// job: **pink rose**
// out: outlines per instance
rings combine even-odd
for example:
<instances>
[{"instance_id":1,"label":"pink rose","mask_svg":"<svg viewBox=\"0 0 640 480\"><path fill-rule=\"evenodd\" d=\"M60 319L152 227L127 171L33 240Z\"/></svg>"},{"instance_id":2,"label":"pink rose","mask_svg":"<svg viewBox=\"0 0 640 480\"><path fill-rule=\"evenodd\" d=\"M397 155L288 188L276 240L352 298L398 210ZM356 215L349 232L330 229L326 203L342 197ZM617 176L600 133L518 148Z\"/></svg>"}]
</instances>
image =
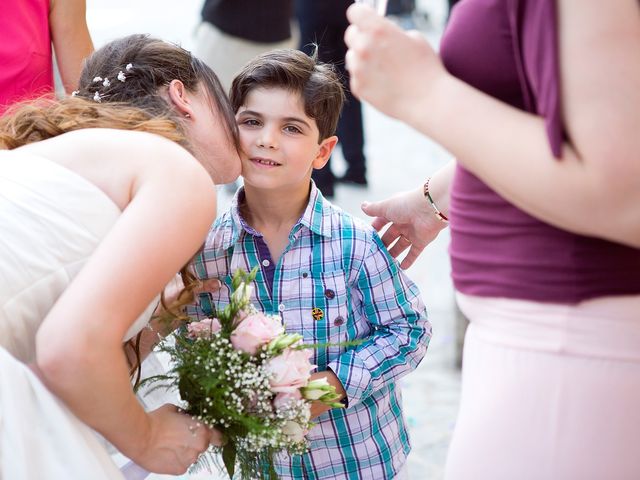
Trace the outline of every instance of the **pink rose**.
<instances>
[{"instance_id":1,"label":"pink rose","mask_svg":"<svg viewBox=\"0 0 640 480\"><path fill-rule=\"evenodd\" d=\"M295 390L294 392L288 393L283 393L285 392L278 393L273 401L273 406L277 411L285 409L289 403L302 398L302 396L299 390Z\"/></svg>"},{"instance_id":2,"label":"pink rose","mask_svg":"<svg viewBox=\"0 0 640 480\"><path fill-rule=\"evenodd\" d=\"M270 383L272 391L278 393L293 393L308 383L310 372L316 367L308 361L312 355L312 351L308 349L297 350L293 349L286 349L282 354L269 360L265 366L270 375Z\"/></svg>"},{"instance_id":3,"label":"pink rose","mask_svg":"<svg viewBox=\"0 0 640 480\"><path fill-rule=\"evenodd\" d=\"M187 324L188 336L193 339L201 337L209 337L211 334L216 333L221 329L221 324L217 318L210 318L200 321Z\"/></svg>"},{"instance_id":4,"label":"pink rose","mask_svg":"<svg viewBox=\"0 0 640 480\"><path fill-rule=\"evenodd\" d=\"M260 347L268 343L276 337L284 332L284 328L279 319L273 317L269 317L261 313L255 313L245 317L234 330L231 336L231 342L234 347L251 355L255 355Z\"/></svg>"}]
</instances>

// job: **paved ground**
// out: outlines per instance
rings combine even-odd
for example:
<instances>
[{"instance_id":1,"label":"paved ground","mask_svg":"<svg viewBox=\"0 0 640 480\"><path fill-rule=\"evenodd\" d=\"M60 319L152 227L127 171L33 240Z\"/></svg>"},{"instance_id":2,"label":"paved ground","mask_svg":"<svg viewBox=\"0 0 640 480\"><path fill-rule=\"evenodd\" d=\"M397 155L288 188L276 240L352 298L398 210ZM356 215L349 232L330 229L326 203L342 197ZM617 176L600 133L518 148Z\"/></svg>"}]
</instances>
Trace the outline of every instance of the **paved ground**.
<instances>
[{"instance_id":1,"label":"paved ground","mask_svg":"<svg viewBox=\"0 0 640 480\"><path fill-rule=\"evenodd\" d=\"M409 423L414 450L409 458L411 479L440 480L459 400L460 376L455 364L455 316L447 253L448 235L445 231L428 249L408 272L422 291L434 329L434 335L429 352L417 371L407 377L403 382L405 412ZM402 124L382 115L371 108L366 107L364 111L370 186L366 189L338 186L335 202L355 215L362 216L359 206L362 201L380 199L398 191L415 187L433 171L448 161L451 156L427 139ZM88 21L97 47L106 41L124 34L146 32L180 43L188 49L193 45L193 32L198 19L200 0L183 0L179 2L163 0L88 0ZM443 0L426 0L418 3L420 11L429 13L429 20L419 17L414 20L432 42L437 42L444 16L445 6ZM339 174L343 166L338 154L334 160L334 170ZM221 209L228 203L228 195L221 190ZM193 479L213 478L201 474L181 477ZM148 479L176 478L153 475Z\"/></svg>"}]
</instances>

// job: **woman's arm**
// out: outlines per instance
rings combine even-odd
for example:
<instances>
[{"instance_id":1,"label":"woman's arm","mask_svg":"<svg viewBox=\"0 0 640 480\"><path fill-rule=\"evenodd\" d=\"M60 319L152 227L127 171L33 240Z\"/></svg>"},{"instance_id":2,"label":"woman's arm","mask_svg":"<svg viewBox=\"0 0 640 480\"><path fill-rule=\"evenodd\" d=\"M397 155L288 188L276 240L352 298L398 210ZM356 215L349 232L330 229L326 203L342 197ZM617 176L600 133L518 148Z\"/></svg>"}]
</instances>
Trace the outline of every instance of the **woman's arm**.
<instances>
[{"instance_id":1,"label":"woman's arm","mask_svg":"<svg viewBox=\"0 0 640 480\"><path fill-rule=\"evenodd\" d=\"M86 0L51 0L49 19L52 41L61 78L66 92L70 92L77 87L83 61L93 50L93 46L86 22Z\"/></svg>"},{"instance_id":2,"label":"woman's arm","mask_svg":"<svg viewBox=\"0 0 640 480\"><path fill-rule=\"evenodd\" d=\"M46 384L79 418L102 434L126 455L150 471L181 474L208 443L209 435L204 427L193 435L188 429L194 422L188 416L180 414L174 408L164 407L146 415L132 392L122 342L125 332L174 274L199 248L215 215L215 191L208 175L185 150L173 143L148 134L121 133L106 135L109 145L98 143L98 137L90 137L97 160L102 154L114 163L104 176L113 175L130 162L140 166L125 187L130 191L130 201L113 227L45 319L37 335L37 365ZM76 141L77 149L86 155L86 147ZM136 136L132 141L121 141L127 134Z\"/></svg>"},{"instance_id":3,"label":"woman's arm","mask_svg":"<svg viewBox=\"0 0 640 480\"><path fill-rule=\"evenodd\" d=\"M550 150L542 118L511 107L473 88L448 74L433 51L421 38L403 33L361 6L352 6L348 13L353 25L345 36L350 49L348 60L354 91L383 111L405 121L443 145L466 167L513 204L546 222L576 233L597 236L640 247L640 163L637 159L640 148L640 88L640 9L636 0L621 0L605 7L597 0L558 0L560 67L564 122L569 138L562 146L562 159L555 159ZM393 95L379 91L384 84L394 84Z\"/></svg>"}]
</instances>

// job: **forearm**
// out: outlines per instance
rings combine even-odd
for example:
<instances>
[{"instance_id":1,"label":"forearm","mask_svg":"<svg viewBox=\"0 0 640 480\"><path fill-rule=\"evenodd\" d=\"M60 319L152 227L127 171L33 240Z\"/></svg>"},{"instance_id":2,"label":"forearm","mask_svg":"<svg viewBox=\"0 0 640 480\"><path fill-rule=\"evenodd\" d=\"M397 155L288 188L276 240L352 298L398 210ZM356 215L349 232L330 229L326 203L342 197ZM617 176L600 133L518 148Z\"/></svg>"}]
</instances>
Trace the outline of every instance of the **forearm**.
<instances>
[{"instance_id":1,"label":"forearm","mask_svg":"<svg viewBox=\"0 0 640 480\"><path fill-rule=\"evenodd\" d=\"M86 6L84 0L53 0L49 20L53 45L60 74L65 91L70 92L77 87L83 61L93 50L93 46L86 22Z\"/></svg>"},{"instance_id":2,"label":"forearm","mask_svg":"<svg viewBox=\"0 0 640 480\"><path fill-rule=\"evenodd\" d=\"M425 356L431 334L431 327L425 316L420 316L407 319L408 323L404 324L397 323L390 326L381 326L375 329L371 338L359 346L342 354L334 361L329 363L329 367L343 385L350 404L357 403L366 398L387 384L398 380L408 373L414 370Z\"/></svg>"},{"instance_id":3,"label":"forearm","mask_svg":"<svg viewBox=\"0 0 640 480\"><path fill-rule=\"evenodd\" d=\"M37 365L42 379L49 389L66 404L79 419L100 433L127 456L135 458L148 442L151 428L150 420L133 394L129 380L128 369L124 356L117 346L110 346L101 342L88 342L83 345L76 344L62 353L48 352L39 355Z\"/></svg>"},{"instance_id":4,"label":"forearm","mask_svg":"<svg viewBox=\"0 0 640 480\"><path fill-rule=\"evenodd\" d=\"M619 241L636 233L640 246L640 211L635 206L640 203L640 189L637 184L637 176L623 178L615 177L599 162L580 157L569 143L563 144L562 159L556 159L552 154L546 135L543 119L498 101L446 74L441 78L430 95L414 102L411 109L406 109L405 117L410 124L447 148L463 166L476 175L507 200L533 216L561 228L581 234L607 237ZM508 133L496 128L496 124L506 126ZM430 115L419 115L427 109Z\"/></svg>"}]
</instances>

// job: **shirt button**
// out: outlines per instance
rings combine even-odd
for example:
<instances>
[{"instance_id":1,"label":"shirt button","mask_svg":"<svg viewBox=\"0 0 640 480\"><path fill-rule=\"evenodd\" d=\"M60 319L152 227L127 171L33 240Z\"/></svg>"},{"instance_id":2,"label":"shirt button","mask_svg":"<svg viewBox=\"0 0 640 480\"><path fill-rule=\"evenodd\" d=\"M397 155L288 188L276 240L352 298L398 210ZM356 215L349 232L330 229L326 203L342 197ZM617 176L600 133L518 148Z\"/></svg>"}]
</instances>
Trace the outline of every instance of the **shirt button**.
<instances>
[{"instance_id":1,"label":"shirt button","mask_svg":"<svg viewBox=\"0 0 640 480\"><path fill-rule=\"evenodd\" d=\"M263 261L262 259L262 264L264 267L268 267L270 265L270 261L268 259L264 259Z\"/></svg>"},{"instance_id":2,"label":"shirt button","mask_svg":"<svg viewBox=\"0 0 640 480\"><path fill-rule=\"evenodd\" d=\"M285 306L282 302L281 304L279 304L278 309L281 313L282 312L285 310Z\"/></svg>"},{"instance_id":3,"label":"shirt button","mask_svg":"<svg viewBox=\"0 0 640 480\"><path fill-rule=\"evenodd\" d=\"M303 278L307 278L308 277L308 273L307 272L303 272L302 275Z\"/></svg>"},{"instance_id":4,"label":"shirt button","mask_svg":"<svg viewBox=\"0 0 640 480\"><path fill-rule=\"evenodd\" d=\"M330 300L334 298L335 298L335 294L334 290L330 289L326 289L324 293L325 293L325 297Z\"/></svg>"},{"instance_id":5,"label":"shirt button","mask_svg":"<svg viewBox=\"0 0 640 480\"><path fill-rule=\"evenodd\" d=\"M338 316L334 321L334 325L338 327L344 324L344 320L342 316Z\"/></svg>"}]
</instances>

